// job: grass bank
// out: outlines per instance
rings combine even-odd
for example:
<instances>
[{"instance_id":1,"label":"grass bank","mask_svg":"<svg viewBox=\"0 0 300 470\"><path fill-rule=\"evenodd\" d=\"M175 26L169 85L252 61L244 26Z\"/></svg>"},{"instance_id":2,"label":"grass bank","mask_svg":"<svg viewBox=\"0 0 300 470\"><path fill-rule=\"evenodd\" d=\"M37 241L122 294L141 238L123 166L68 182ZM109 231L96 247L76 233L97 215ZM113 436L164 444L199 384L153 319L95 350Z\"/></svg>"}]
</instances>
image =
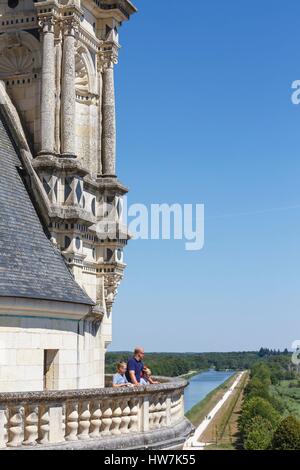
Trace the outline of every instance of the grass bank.
<instances>
[{"instance_id":1,"label":"grass bank","mask_svg":"<svg viewBox=\"0 0 300 470\"><path fill-rule=\"evenodd\" d=\"M205 370L194 370L190 371L187 373L180 376L179 377L187 380L201 373L206 371L208 369L203 369Z\"/></svg>"},{"instance_id":2,"label":"grass bank","mask_svg":"<svg viewBox=\"0 0 300 470\"><path fill-rule=\"evenodd\" d=\"M191 421L193 425L197 427L209 413L219 401L227 390L229 389L234 382L238 374L239 373L235 373L222 384L212 391L202 400L197 404L189 411L186 413L186 417Z\"/></svg>"}]
</instances>

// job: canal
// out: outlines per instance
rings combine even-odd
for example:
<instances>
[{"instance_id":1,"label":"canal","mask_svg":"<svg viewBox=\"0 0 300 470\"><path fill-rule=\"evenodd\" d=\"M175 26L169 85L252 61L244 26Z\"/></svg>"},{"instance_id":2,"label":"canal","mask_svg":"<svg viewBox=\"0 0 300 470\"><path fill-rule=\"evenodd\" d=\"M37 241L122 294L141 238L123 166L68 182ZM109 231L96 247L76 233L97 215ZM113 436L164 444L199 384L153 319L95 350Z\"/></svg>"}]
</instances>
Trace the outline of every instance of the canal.
<instances>
[{"instance_id":1,"label":"canal","mask_svg":"<svg viewBox=\"0 0 300 470\"><path fill-rule=\"evenodd\" d=\"M189 411L191 408L204 398L209 393L223 383L236 372L232 371L215 371L214 369L198 374L189 379L189 385L185 392L185 412Z\"/></svg>"}]
</instances>

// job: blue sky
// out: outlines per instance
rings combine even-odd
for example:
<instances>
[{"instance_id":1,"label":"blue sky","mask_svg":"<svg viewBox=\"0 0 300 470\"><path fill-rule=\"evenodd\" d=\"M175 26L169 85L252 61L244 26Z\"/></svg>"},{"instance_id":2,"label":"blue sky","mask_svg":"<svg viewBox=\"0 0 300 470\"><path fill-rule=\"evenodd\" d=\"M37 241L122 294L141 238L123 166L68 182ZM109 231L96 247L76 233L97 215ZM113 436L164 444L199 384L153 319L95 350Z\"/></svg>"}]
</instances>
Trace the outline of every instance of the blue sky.
<instances>
[{"instance_id":1,"label":"blue sky","mask_svg":"<svg viewBox=\"0 0 300 470\"><path fill-rule=\"evenodd\" d=\"M219 351L256 349L263 345L269 347L290 347L293 341L300 338L300 183L300 107L291 103L291 83L300 77L300 5L298 1L266 0L195 0L187 2L176 0L135 1L139 11L120 31L122 47L116 73L118 128L118 177L130 187L129 203L205 203L205 248L199 252L186 252L182 241L131 241L126 251L127 270L113 312L113 341L110 350L131 349L135 344L142 343L148 351Z\"/></svg>"}]
</instances>

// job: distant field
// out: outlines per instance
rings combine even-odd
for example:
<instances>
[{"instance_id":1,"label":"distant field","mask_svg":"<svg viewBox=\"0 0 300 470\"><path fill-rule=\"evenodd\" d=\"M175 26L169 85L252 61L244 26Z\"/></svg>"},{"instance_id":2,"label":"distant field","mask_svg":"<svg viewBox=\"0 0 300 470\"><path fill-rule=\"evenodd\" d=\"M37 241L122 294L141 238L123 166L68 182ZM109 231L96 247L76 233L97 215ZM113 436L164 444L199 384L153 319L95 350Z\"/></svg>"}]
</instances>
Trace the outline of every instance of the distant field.
<instances>
[{"instance_id":1,"label":"distant field","mask_svg":"<svg viewBox=\"0 0 300 470\"><path fill-rule=\"evenodd\" d=\"M280 382L280 384L271 386L270 389L272 395L283 403L285 410L285 415L292 415L296 416L300 419L300 385L299 381L295 380L285 380Z\"/></svg>"}]
</instances>

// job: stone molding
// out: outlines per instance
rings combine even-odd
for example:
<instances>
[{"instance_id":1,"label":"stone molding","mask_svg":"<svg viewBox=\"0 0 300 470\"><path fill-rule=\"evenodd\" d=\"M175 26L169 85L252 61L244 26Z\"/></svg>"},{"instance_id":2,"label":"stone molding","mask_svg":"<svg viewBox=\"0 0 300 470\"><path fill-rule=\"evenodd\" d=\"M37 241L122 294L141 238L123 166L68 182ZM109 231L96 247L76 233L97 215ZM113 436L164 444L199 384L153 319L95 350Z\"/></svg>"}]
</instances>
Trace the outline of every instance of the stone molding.
<instances>
[{"instance_id":1,"label":"stone molding","mask_svg":"<svg viewBox=\"0 0 300 470\"><path fill-rule=\"evenodd\" d=\"M161 428L160 429L148 432L142 432L128 435L124 434L119 437L115 436L106 438L104 437L100 440L92 439L90 440L69 442L58 445L49 446L42 448L45 450L108 450L165 450L181 450L186 441L194 432L194 427L188 420L184 418L177 424L171 427ZM21 450L33 450L29 446Z\"/></svg>"},{"instance_id":2,"label":"stone molding","mask_svg":"<svg viewBox=\"0 0 300 470\"><path fill-rule=\"evenodd\" d=\"M74 319L79 320L84 318L91 313L91 306L87 305L64 302L33 299L12 297L0 297L0 317L7 315L16 316L29 315L35 317L44 317Z\"/></svg>"}]
</instances>

